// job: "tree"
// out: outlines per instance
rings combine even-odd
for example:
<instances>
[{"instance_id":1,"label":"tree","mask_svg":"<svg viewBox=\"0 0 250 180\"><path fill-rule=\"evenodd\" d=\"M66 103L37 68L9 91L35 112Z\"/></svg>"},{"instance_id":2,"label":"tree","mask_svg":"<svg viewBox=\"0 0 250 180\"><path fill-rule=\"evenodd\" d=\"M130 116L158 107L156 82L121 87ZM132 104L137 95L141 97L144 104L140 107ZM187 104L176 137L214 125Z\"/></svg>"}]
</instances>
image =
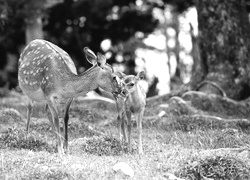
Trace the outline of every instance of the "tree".
<instances>
[{"instance_id":1,"label":"tree","mask_svg":"<svg viewBox=\"0 0 250 180\"><path fill-rule=\"evenodd\" d=\"M20 44L26 44L32 40L39 38L43 38L43 20L45 17L47 8L48 8L62 1L63 0L55 0L51 1L45 0L38 0L34 1L30 0L18 0L20 1L12 0L0 0L0 10L1 14L0 19L1 26L0 30L2 35L0 41L1 45L3 43L7 49L7 51L13 52L13 50L18 51ZM11 45L5 42L8 41Z\"/></svg>"},{"instance_id":2,"label":"tree","mask_svg":"<svg viewBox=\"0 0 250 180\"><path fill-rule=\"evenodd\" d=\"M250 95L249 80L250 76L249 73L250 64L248 63L249 51L249 23L248 14L250 10L249 5L249 0L243 0L239 1L233 0L225 1L213 0L209 1L203 0L187 1L179 0L175 1L171 0L164 0L164 2L172 5L181 13L191 6L196 6L198 14L199 32L198 38L193 36L192 35L194 60L193 75L190 84L192 89L210 93L221 94L221 93L231 98L239 100L247 97Z\"/></svg>"},{"instance_id":3,"label":"tree","mask_svg":"<svg viewBox=\"0 0 250 180\"><path fill-rule=\"evenodd\" d=\"M20 52L23 48L25 44L29 43L31 40L39 38L44 38L43 29L43 21L46 15L46 9L56 4L63 0L35 0L37 1L29 0L0 0L0 31L1 35L0 40L0 52L1 60L0 67L0 87L5 86L9 86L9 88L16 87L17 83L17 72L18 60Z\"/></svg>"},{"instance_id":4,"label":"tree","mask_svg":"<svg viewBox=\"0 0 250 180\"><path fill-rule=\"evenodd\" d=\"M201 72L196 72L192 78L192 87L196 86L203 81L199 88L199 91L207 92L217 94L222 92L219 91L223 90L228 97L239 100L248 97L250 94L250 71L249 54L250 50L249 23L246 5L244 0L239 1L235 0L197 0L196 5L198 14L199 32L199 38L200 58L202 59L197 61L202 64L195 64L200 67Z\"/></svg>"}]
</instances>

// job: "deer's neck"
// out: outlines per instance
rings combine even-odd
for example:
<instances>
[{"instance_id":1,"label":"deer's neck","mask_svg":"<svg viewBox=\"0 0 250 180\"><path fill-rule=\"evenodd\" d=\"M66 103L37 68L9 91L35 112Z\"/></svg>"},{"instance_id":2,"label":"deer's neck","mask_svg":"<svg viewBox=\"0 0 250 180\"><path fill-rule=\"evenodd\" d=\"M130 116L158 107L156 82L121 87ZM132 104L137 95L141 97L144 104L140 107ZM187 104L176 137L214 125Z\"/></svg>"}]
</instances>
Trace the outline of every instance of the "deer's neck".
<instances>
[{"instance_id":1,"label":"deer's neck","mask_svg":"<svg viewBox=\"0 0 250 180\"><path fill-rule=\"evenodd\" d=\"M88 92L93 90L97 88L98 86L97 79L99 75L100 69L98 66L94 66L91 68L79 75L73 75L73 76L68 84L68 89L70 89L69 95L70 94L72 94L73 97L82 96L86 95Z\"/></svg>"}]
</instances>

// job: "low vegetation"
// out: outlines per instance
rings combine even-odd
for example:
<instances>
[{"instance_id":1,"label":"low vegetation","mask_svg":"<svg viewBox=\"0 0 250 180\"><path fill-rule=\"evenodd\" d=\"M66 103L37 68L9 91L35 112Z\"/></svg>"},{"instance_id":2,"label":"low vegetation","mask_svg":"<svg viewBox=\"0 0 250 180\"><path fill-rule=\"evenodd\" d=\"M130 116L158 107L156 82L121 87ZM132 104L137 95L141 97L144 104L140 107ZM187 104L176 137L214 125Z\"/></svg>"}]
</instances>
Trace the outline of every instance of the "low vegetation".
<instances>
[{"instance_id":1,"label":"low vegetation","mask_svg":"<svg viewBox=\"0 0 250 180\"><path fill-rule=\"evenodd\" d=\"M179 175L188 179L201 179L205 177L207 178L214 179L224 180L233 179L245 179L245 180L250 178L250 171L249 166L246 165L246 162L242 161L235 157L229 156L220 156L222 155L213 156L209 156L204 158L197 157L193 157L190 159L184 164L179 172Z\"/></svg>"},{"instance_id":2,"label":"low vegetation","mask_svg":"<svg viewBox=\"0 0 250 180\"><path fill-rule=\"evenodd\" d=\"M15 98L5 98L4 115L8 114L9 118L0 118L0 179L130 179L126 175L113 171L112 167L117 163L122 162L126 162L134 171L135 176L131 179L167 179L169 173L173 174L177 177L188 180L204 179L225 180L230 179L241 180L250 179L250 168L249 153L250 141L249 130L236 124L231 125L224 122L220 123L215 121L204 121L204 116L200 119L192 113L175 112L164 110L167 114L161 113L164 109L156 106L152 107L148 104L145 114L143 125L143 146L145 154L140 157L137 152L137 136L135 123L132 132L132 152L128 152L126 143L119 141L117 128L115 106L110 102L82 100L81 98L76 100L72 105L70 113L69 136L69 152L64 156L60 157L56 152L56 138L52 131L49 123L43 110L43 106L38 106L40 109L39 113L35 112L32 118L30 132L28 135L25 131L25 111L24 104L17 104L22 96L15 96ZM9 109L13 113L8 113ZM12 123L7 123L9 119ZM18 116L16 112L20 113Z\"/></svg>"}]
</instances>

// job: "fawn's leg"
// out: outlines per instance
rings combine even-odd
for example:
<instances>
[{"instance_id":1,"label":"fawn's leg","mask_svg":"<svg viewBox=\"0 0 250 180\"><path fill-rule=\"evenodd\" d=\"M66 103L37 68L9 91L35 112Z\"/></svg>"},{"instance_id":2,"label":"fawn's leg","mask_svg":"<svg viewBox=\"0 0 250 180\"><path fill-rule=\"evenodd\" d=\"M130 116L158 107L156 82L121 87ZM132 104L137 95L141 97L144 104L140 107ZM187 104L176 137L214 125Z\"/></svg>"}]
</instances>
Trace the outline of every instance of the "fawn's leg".
<instances>
[{"instance_id":1,"label":"fawn's leg","mask_svg":"<svg viewBox=\"0 0 250 180\"><path fill-rule=\"evenodd\" d=\"M118 124L118 130L119 140L122 141L123 140L123 136L121 130L122 132L121 128L122 130L122 119L120 115L118 114L117 118Z\"/></svg>"},{"instance_id":2,"label":"fawn's leg","mask_svg":"<svg viewBox=\"0 0 250 180\"><path fill-rule=\"evenodd\" d=\"M52 115L52 119L54 123L55 127L56 132L55 130L56 136L58 141L57 146L59 154L64 154L63 146L60 132L59 122L58 111L56 105L53 101L53 100L48 103L48 104L50 111Z\"/></svg>"},{"instance_id":3,"label":"fawn's leg","mask_svg":"<svg viewBox=\"0 0 250 180\"><path fill-rule=\"evenodd\" d=\"M127 118L127 123L128 137L128 149L130 153L131 150L131 127L132 129L131 120L131 111L127 110L126 112Z\"/></svg>"},{"instance_id":4,"label":"fawn's leg","mask_svg":"<svg viewBox=\"0 0 250 180\"><path fill-rule=\"evenodd\" d=\"M125 142L128 142L127 131L126 133L127 129L127 119L126 114L124 111L122 114L121 126L123 139Z\"/></svg>"},{"instance_id":5,"label":"fawn's leg","mask_svg":"<svg viewBox=\"0 0 250 180\"><path fill-rule=\"evenodd\" d=\"M142 121L144 112L144 108L137 116L137 122L138 136L138 148L139 154L143 154L142 141Z\"/></svg>"},{"instance_id":6,"label":"fawn's leg","mask_svg":"<svg viewBox=\"0 0 250 180\"><path fill-rule=\"evenodd\" d=\"M67 152L68 150L68 127L69 113L69 109L71 104L73 100L74 99L69 99L66 104L65 108L64 117L64 148Z\"/></svg>"},{"instance_id":7,"label":"fawn's leg","mask_svg":"<svg viewBox=\"0 0 250 180\"><path fill-rule=\"evenodd\" d=\"M26 129L27 133L29 133L30 123L31 115L33 111L33 106L34 106L33 102L29 100L27 108L27 120Z\"/></svg>"}]
</instances>

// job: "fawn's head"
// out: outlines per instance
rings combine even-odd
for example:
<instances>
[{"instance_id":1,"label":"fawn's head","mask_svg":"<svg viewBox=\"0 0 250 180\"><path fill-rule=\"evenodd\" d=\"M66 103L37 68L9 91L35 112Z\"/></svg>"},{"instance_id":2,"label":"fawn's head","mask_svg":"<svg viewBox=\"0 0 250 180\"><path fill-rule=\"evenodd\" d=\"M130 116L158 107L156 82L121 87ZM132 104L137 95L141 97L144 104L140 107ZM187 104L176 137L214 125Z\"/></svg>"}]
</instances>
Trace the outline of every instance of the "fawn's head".
<instances>
[{"instance_id":1,"label":"fawn's head","mask_svg":"<svg viewBox=\"0 0 250 180\"><path fill-rule=\"evenodd\" d=\"M106 62L106 58L105 56L98 52L96 56L93 51L86 47L85 46L84 50L87 61L97 68L99 68L99 71L97 79L96 79L98 87L99 87L106 91L114 93L120 93L120 81L119 77L115 74L113 69L112 66L107 63Z\"/></svg>"},{"instance_id":2,"label":"fawn's head","mask_svg":"<svg viewBox=\"0 0 250 180\"><path fill-rule=\"evenodd\" d=\"M136 76L134 75L126 75L123 73L118 71L117 73L116 71L116 74L121 80L120 88L121 87L120 95L124 97L126 96L130 93L134 91L137 87L139 81L145 78L145 72L143 71L139 72Z\"/></svg>"},{"instance_id":3,"label":"fawn's head","mask_svg":"<svg viewBox=\"0 0 250 180\"><path fill-rule=\"evenodd\" d=\"M125 85L126 89L128 92L129 93L133 92L137 87L139 81L145 78L145 73L144 71L140 71L136 76L134 75L129 75L125 77L123 81Z\"/></svg>"}]
</instances>

